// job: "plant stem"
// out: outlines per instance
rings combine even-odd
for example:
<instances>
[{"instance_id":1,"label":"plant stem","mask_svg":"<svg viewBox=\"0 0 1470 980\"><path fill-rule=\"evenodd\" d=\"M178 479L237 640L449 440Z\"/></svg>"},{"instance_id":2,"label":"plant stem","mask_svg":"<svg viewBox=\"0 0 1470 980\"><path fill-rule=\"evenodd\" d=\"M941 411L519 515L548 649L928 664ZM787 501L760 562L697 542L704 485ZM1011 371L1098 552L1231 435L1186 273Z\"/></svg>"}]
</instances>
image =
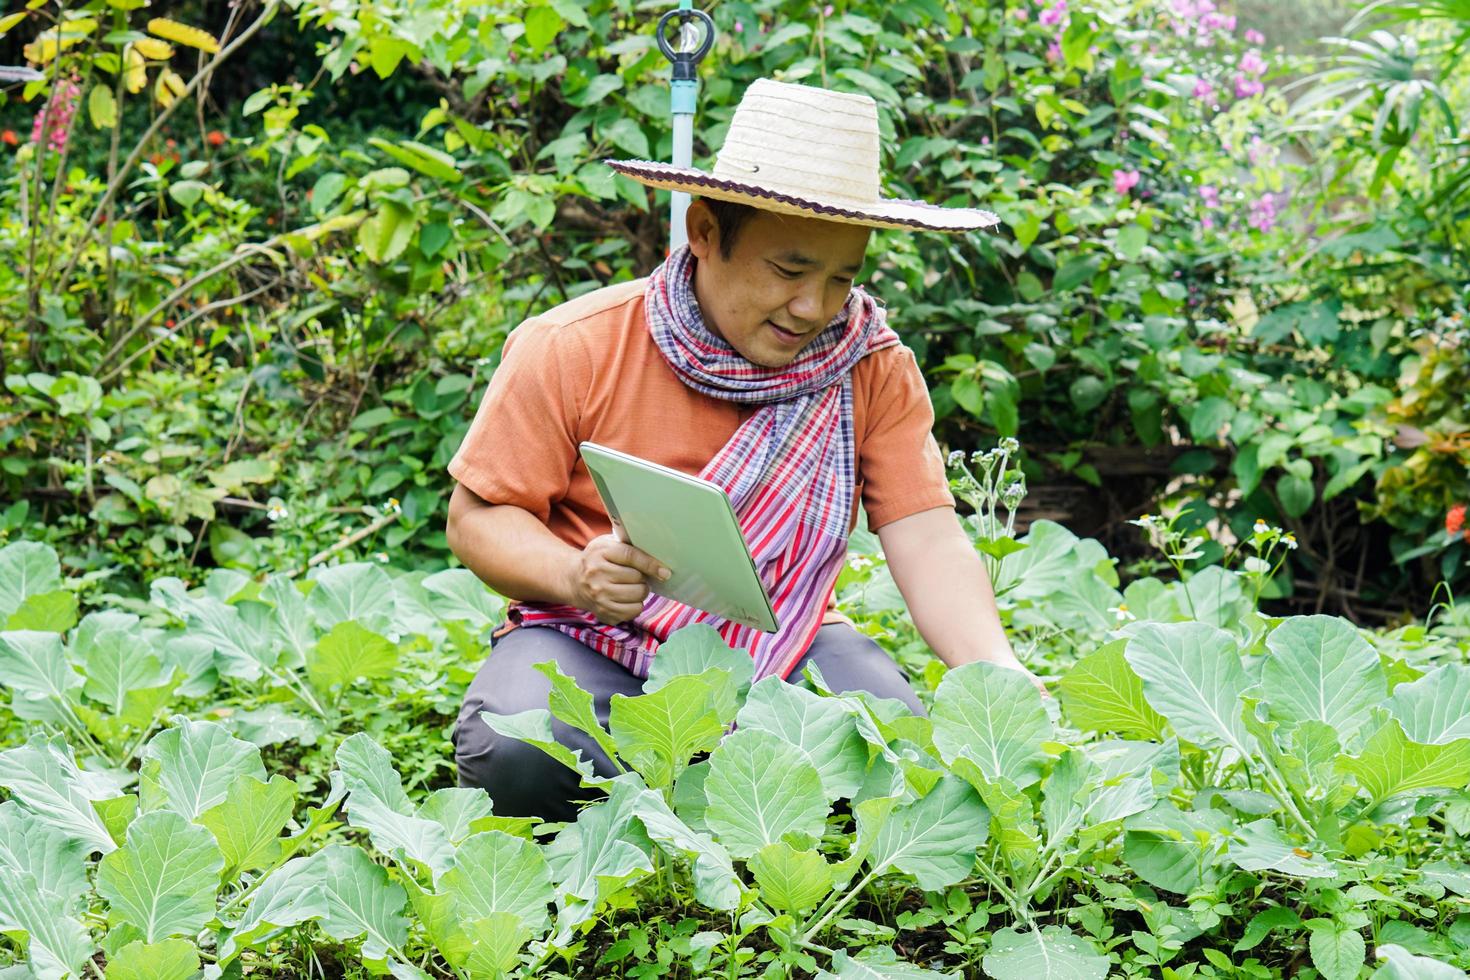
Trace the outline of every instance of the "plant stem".
<instances>
[{"instance_id":1,"label":"plant stem","mask_svg":"<svg viewBox=\"0 0 1470 980\"><path fill-rule=\"evenodd\" d=\"M835 914L846 906L864 888L878 875L880 869L876 868L863 878L834 905L813 925L800 937L800 942L807 942L820 931Z\"/></svg>"}]
</instances>

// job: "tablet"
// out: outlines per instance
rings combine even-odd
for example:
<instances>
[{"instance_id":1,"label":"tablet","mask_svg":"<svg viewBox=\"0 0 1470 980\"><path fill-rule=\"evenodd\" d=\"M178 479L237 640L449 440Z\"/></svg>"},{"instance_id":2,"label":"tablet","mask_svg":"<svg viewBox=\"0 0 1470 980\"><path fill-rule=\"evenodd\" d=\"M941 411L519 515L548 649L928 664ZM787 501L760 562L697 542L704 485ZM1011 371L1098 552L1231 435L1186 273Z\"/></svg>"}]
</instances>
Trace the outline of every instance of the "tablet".
<instances>
[{"instance_id":1,"label":"tablet","mask_svg":"<svg viewBox=\"0 0 1470 980\"><path fill-rule=\"evenodd\" d=\"M625 540L661 561L672 573L667 582L650 581L651 591L734 622L772 633L778 628L768 593L762 583L726 492L714 483L592 442L582 442L579 449L609 516L622 527Z\"/></svg>"}]
</instances>

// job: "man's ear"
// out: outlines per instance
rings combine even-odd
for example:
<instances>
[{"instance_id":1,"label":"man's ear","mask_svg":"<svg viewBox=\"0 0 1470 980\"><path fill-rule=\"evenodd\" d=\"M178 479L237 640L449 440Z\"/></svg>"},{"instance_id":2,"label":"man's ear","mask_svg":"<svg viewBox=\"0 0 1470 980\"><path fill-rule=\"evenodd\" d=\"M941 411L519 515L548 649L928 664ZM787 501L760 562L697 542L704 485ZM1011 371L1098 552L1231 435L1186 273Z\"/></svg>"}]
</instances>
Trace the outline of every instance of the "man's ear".
<instances>
[{"instance_id":1,"label":"man's ear","mask_svg":"<svg viewBox=\"0 0 1470 980\"><path fill-rule=\"evenodd\" d=\"M697 259L706 260L718 245L719 237L718 223L712 211L703 199L696 199L691 201L686 212L686 235L691 252Z\"/></svg>"}]
</instances>

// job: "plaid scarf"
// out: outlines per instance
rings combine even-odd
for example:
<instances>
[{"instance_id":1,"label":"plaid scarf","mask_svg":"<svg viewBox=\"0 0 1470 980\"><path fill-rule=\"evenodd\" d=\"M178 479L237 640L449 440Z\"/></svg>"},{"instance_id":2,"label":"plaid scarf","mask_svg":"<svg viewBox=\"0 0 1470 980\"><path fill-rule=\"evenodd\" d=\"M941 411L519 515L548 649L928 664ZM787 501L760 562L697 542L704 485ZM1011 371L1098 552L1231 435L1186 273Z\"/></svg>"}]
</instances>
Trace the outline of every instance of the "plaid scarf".
<instances>
[{"instance_id":1,"label":"plaid scarf","mask_svg":"<svg viewBox=\"0 0 1470 980\"><path fill-rule=\"evenodd\" d=\"M695 391L722 400L760 406L698 475L726 490L779 623L779 631L770 634L650 593L636 619L614 626L603 625L591 613L568 605L516 602L507 612L520 625L550 625L622 664L637 676L645 678L660 643L678 629L699 621L714 626L732 648L748 650L755 661L756 679L773 674L786 677L813 642L845 557L856 471L851 370L866 354L901 342L887 325L884 309L860 287L853 288L843 309L788 366L770 369L748 361L705 324L691 285L695 261L686 246L672 253L650 277L645 290L645 317L654 341L679 379Z\"/></svg>"}]
</instances>

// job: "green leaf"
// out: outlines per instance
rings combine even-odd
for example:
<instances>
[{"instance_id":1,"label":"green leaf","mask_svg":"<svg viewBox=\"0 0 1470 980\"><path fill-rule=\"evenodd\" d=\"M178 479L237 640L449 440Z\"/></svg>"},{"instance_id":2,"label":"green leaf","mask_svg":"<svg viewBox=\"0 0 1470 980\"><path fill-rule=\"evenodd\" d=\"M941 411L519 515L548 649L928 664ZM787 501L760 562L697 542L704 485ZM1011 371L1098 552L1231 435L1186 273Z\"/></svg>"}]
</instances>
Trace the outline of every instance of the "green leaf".
<instances>
[{"instance_id":1,"label":"green leaf","mask_svg":"<svg viewBox=\"0 0 1470 980\"><path fill-rule=\"evenodd\" d=\"M224 801L198 815L198 822L214 834L225 861L223 878L231 882L240 872L260 869L273 864L281 854L280 833L291 819L298 790L295 782L279 775L273 776L268 784L249 774L240 774L232 781Z\"/></svg>"},{"instance_id":2,"label":"green leaf","mask_svg":"<svg viewBox=\"0 0 1470 980\"><path fill-rule=\"evenodd\" d=\"M1375 956L1380 960L1384 961L1372 975L1372 980L1464 980L1465 971L1427 956L1414 955L1400 945L1379 943L1375 949Z\"/></svg>"},{"instance_id":3,"label":"green leaf","mask_svg":"<svg viewBox=\"0 0 1470 980\"><path fill-rule=\"evenodd\" d=\"M396 860L412 859L427 867L437 880L453 864L455 851L442 824L420 817L402 787L400 777L388 752L363 732L346 738L338 748L336 759L347 794L346 808L350 824L368 832L375 847Z\"/></svg>"},{"instance_id":4,"label":"green leaf","mask_svg":"<svg viewBox=\"0 0 1470 980\"><path fill-rule=\"evenodd\" d=\"M45 894L32 874L0 863L0 933L25 933L29 969L22 965L20 977L62 978L82 976L83 964L93 952L91 938L73 910L78 895L64 899Z\"/></svg>"},{"instance_id":5,"label":"green leaf","mask_svg":"<svg viewBox=\"0 0 1470 980\"><path fill-rule=\"evenodd\" d=\"M237 776L248 775L264 782L266 775L257 746L234 737L224 727L212 722L194 722L183 716L176 716L171 720L174 726L155 735L143 750L143 781L145 806L151 789L161 791L166 799L166 806L191 820L225 800Z\"/></svg>"},{"instance_id":6,"label":"green leaf","mask_svg":"<svg viewBox=\"0 0 1470 980\"><path fill-rule=\"evenodd\" d=\"M508 975L519 963L519 951L531 937L531 932L517 916L508 912L495 912L488 916L470 922L464 933L470 944L464 965L472 976L497 978Z\"/></svg>"},{"instance_id":7,"label":"green leaf","mask_svg":"<svg viewBox=\"0 0 1470 980\"><path fill-rule=\"evenodd\" d=\"M748 859L767 844L779 841L786 833L815 841L821 837L829 809L817 770L798 749L776 735L766 732L741 730L725 738L710 756L710 772L703 785L708 804L705 814L706 823L735 857Z\"/></svg>"},{"instance_id":8,"label":"green leaf","mask_svg":"<svg viewBox=\"0 0 1470 980\"><path fill-rule=\"evenodd\" d=\"M1311 480L1289 471L1277 480L1276 491L1284 511L1289 517L1298 518L1305 514L1315 500L1315 487Z\"/></svg>"},{"instance_id":9,"label":"green leaf","mask_svg":"<svg viewBox=\"0 0 1470 980\"><path fill-rule=\"evenodd\" d=\"M1344 737L1350 737L1370 720L1372 709L1382 704L1388 689L1377 654L1352 625L1338 617L1317 615L1288 617L1269 634L1265 642L1270 654L1262 667L1261 686L1266 696L1270 717L1293 724L1309 720L1322 721Z\"/></svg>"},{"instance_id":10,"label":"green leaf","mask_svg":"<svg viewBox=\"0 0 1470 980\"><path fill-rule=\"evenodd\" d=\"M1040 778L1040 762L1046 757L1040 743L1052 736L1052 727L1037 690L1021 672L979 660L947 671L935 694L933 713L934 744L947 764L962 754L974 760L988 779L1006 779L1025 788Z\"/></svg>"},{"instance_id":11,"label":"green leaf","mask_svg":"<svg viewBox=\"0 0 1470 980\"><path fill-rule=\"evenodd\" d=\"M1470 712L1465 707L1470 704L1470 665L1447 663L1417 679L1394 687L1390 700L1390 710L1403 726L1405 734L1411 741L1428 744L1447 744L1470 737Z\"/></svg>"},{"instance_id":12,"label":"green leaf","mask_svg":"<svg viewBox=\"0 0 1470 980\"><path fill-rule=\"evenodd\" d=\"M767 677L752 688L736 719L740 729L770 732L797 748L818 772L828 801L855 796L865 780L870 752L863 736L857 731L851 709L840 699L822 697L798 685L787 683L777 677Z\"/></svg>"},{"instance_id":13,"label":"green leaf","mask_svg":"<svg viewBox=\"0 0 1470 980\"><path fill-rule=\"evenodd\" d=\"M615 781L618 785L613 791L613 806L624 808L638 819L651 840L667 853L692 860L695 896L707 909L734 910L740 903L742 888L726 848L704 832L695 830L673 813L661 794L643 787L634 775L626 774Z\"/></svg>"},{"instance_id":14,"label":"green leaf","mask_svg":"<svg viewBox=\"0 0 1470 980\"><path fill-rule=\"evenodd\" d=\"M563 672L559 664L553 660L535 664L534 668L547 677L551 686L548 698L548 708L553 716L564 723L592 737L599 747L611 758L618 758L619 746L597 720L592 695L578 684L576 680Z\"/></svg>"},{"instance_id":15,"label":"green leaf","mask_svg":"<svg viewBox=\"0 0 1470 980\"><path fill-rule=\"evenodd\" d=\"M359 848L334 843L316 853L310 860L317 863L321 884L320 896L324 906L321 921L321 929L334 939L341 941L362 937L361 955L368 960L383 960L390 951L400 951L407 938L408 922L403 913L407 897L402 887L390 881L386 869L376 864Z\"/></svg>"},{"instance_id":16,"label":"green leaf","mask_svg":"<svg viewBox=\"0 0 1470 980\"><path fill-rule=\"evenodd\" d=\"M85 863L86 854L81 844L26 810L14 801L0 802L0 868L8 868L20 874L32 876L39 892L60 907L68 907L88 891Z\"/></svg>"},{"instance_id":17,"label":"green leaf","mask_svg":"<svg viewBox=\"0 0 1470 980\"><path fill-rule=\"evenodd\" d=\"M892 949L887 947L868 947L854 954L842 949L835 951L832 961L833 973L821 972L817 975L820 980L947 980L952 974L943 974L923 969L900 959Z\"/></svg>"},{"instance_id":18,"label":"green leaf","mask_svg":"<svg viewBox=\"0 0 1470 980\"><path fill-rule=\"evenodd\" d=\"M72 692L84 687L85 679L73 669L65 655L61 636L54 633L26 630L0 633L0 682L12 692L10 707L16 716L24 720L63 724L71 716Z\"/></svg>"},{"instance_id":19,"label":"green leaf","mask_svg":"<svg viewBox=\"0 0 1470 980\"><path fill-rule=\"evenodd\" d=\"M393 261L402 253L412 239L416 226L416 219L413 210L391 199L385 199L379 202L378 210L360 223L357 232L358 244L362 251L372 262L380 264Z\"/></svg>"},{"instance_id":20,"label":"green leaf","mask_svg":"<svg viewBox=\"0 0 1470 980\"><path fill-rule=\"evenodd\" d=\"M493 816L492 804L487 793L480 789L467 787L447 787L436 790L428 796L418 810L418 816L438 823L443 827L450 842L456 846L477 830L477 823Z\"/></svg>"},{"instance_id":21,"label":"green leaf","mask_svg":"<svg viewBox=\"0 0 1470 980\"><path fill-rule=\"evenodd\" d=\"M1053 279L1052 288L1055 293L1066 293L1092 278L1099 266L1101 260L1096 256L1081 256L1069 259L1060 267Z\"/></svg>"},{"instance_id":22,"label":"green leaf","mask_svg":"<svg viewBox=\"0 0 1470 980\"><path fill-rule=\"evenodd\" d=\"M620 116L614 122L603 129L603 137L636 159L647 159L651 153L647 137L635 118Z\"/></svg>"},{"instance_id":23,"label":"green leaf","mask_svg":"<svg viewBox=\"0 0 1470 980\"><path fill-rule=\"evenodd\" d=\"M131 694L140 690L168 686L173 672L153 652L153 646L134 628L109 628L89 635L85 643L79 636L74 643L74 649L84 662L87 677L83 690L87 696L106 705L116 714L122 714Z\"/></svg>"},{"instance_id":24,"label":"green leaf","mask_svg":"<svg viewBox=\"0 0 1470 980\"><path fill-rule=\"evenodd\" d=\"M1296 877L1309 878L1333 878L1337 872L1329 861L1315 859L1302 849L1294 847L1285 840L1275 822L1269 818L1264 818L1238 828L1235 833L1236 838L1228 846L1227 857L1243 870L1250 871L1269 870Z\"/></svg>"},{"instance_id":25,"label":"green leaf","mask_svg":"<svg viewBox=\"0 0 1470 980\"><path fill-rule=\"evenodd\" d=\"M734 696L738 701L748 693L754 674L754 663L748 652L731 648L715 629L707 624L697 623L678 629L661 644L653 661L644 688L645 692L656 691L675 677L682 675L706 675L711 669L718 669L729 674L735 689Z\"/></svg>"},{"instance_id":26,"label":"green leaf","mask_svg":"<svg viewBox=\"0 0 1470 980\"><path fill-rule=\"evenodd\" d=\"M1036 868L1042 844L1035 822L1035 808L1029 796L1008 780L988 780L974 761L962 755L954 760L952 771L972 785L991 814L990 833L995 837L998 848L1012 868L1020 872Z\"/></svg>"},{"instance_id":27,"label":"green leaf","mask_svg":"<svg viewBox=\"0 0 1470 980\"><path fill-rule=\"evenodd\" d=\"M1127 640L1116 640L1106 644L1080 660L1063 675L1060 684L1061 701L1068 721L1077 728L1087 731L1115 733L1120 736L1150 740L1161 740L1165 725L1165 719L1150 707L1144 695L1143 682L1130 668L1124 654Z\"/></svg>"},{"instance_id":28,"label":"green leaf","mask_svg":"<svg viewBox=\"0 0 1470 980\"><path fill-rule=\"evenodd\" d=\"M944 774L927 795L914 803L895 808L873 838L867 857L875 874L880 874L891 868L914 876L921 888L932 891L953 885L967 877L974 866L976 848L986 840L990 815L970 785L958 777Z\"/></svg>"},{"instance_id":29,"label":"green leaf","mask_svg":"<svg viewBox=\"0 0 1470 980\"><path fill-rule=\"evenodd\" d=\"M1247 951L1254 948L1274 930L1296 931L1302 928L1303 924L1296 912L1284 906L1271 906L1253 916L1249 922L1240 940L1234 944L1231 951L1238 952Z\"/></svg>"},{"instance_id":30,"label":"green leaf","mask_svg":"<svg viewBox=\"0 0 1470 980\"><path fill-rule=\"evenodd\" d=\"M505 603L472 572L463 568L444 570L425 577L420 584L429 595L428 604L431 611L442 620L455 620L469 623L474 629L479 630L498 623L504 613Z\"/></svg>"},{"instance_id":31,"label":"green leaf","mask_svg":"<svg viewBox=\"0 0 1470 980\"><path fill-rule=\"evenodd\" d=\"M358 681L392 676L398 663L398 646L383 636L365 628L352 619L336 623L307 653L306 668L312 683L320 690L327 691L339 684L346 686Z\"/></svg>"},{"instance_id":32,"label":"green leaf","mask_svg":"<svg viewBox=\"0 0 1470 980\"><path fill-rule=\"evenodd\" d=\"M532 50L539 52L550 44L565 26L564 18L555 10L547 6L534 6L526 13L523 22L525 26L525 37Z\"/></svg>"},{"instance_id":33,"label":"green leaf","mask_svg":"<svg viewBox=\"0 0 1470 980\"><path fill-rule=\"evenodd\" d=\"M220 948L220 965L224 966L244 948L260 943L278 931L327 914L327 903L322 887L323 865L318 854L308 857L295 857L267 876L251 898L242 917L222 940Z\"/></svg>"},{"instance_id":34,"label":"green leaf","mask_svg":"<svg viewBox=\"0 0 1470 980\"><path fill-rule=\"evenodd\" d=\"M619 890L652 874L651 843L636 822L635 816L628 808L613 806L610 801L591 806L581 812L577 822L564 828L543 852L551 869L559 908L558 925L561 931L570 930L592 918L598 905Z\"/></svg>"},{"instance_id":35,"label":"green leaf","mask_svg":"<svg viewBox=\"0 0 1470 980\"><path fill-rule=\"evenodd\" d=\"M306 598L307 608L320 628L327 630L346 620L354 620L364 628L381 634L391 631L395 604L392 580L379 566L364 561L320 568L313 578L315 586Z\"/></svg>"},{"instance_id":36,"label":"green leaf","mask_svg":"<svg viewBox=\"0 0 1470 980\"><path fill-rule=\"evenodd\" d=\"M1222 837L1234 827L1230 818L1219 811L1182 811L1167 801L1125 821L1124 861L1142 879L1155 887L1180 894L1186 894L1214 884L1220 878L1219 857Z\"/></svg>"},{"instance_id":37,"label":"green leaf","mask_svg":"<svg viewBox=\"0 0 1470 980\"><path fill-rule=\"evenodd\" d=\"M530 709L513 715L501 715L486 711L480 712L480 718L501 736L526 742L538 748L567 767L579 773L585 781L599 779L595 775L592 763L581 755L580 750L574 750L557 741L552 730L552 716L547 709Z\"/></svg>"},{"instance_id":38,"label":"green leaf","mask_svg":"<svg viewBox=\"0 0 1470 980\"><path fill-rule=\"evenodd\" d=\"M189 980L201 969L197 951L192 943L183 939L168 939L158 943L146 944L141 941L135 941L125 946L109 959L104 980Z\"/></svg>"},{"instance_id":39,"label":"green leaf","mask_svg":"<svg viewBox=\"0 0 1470 980\"><path fill-rule=\"evenodd\" d=\"M1062 926L1048 926L1041 930L1020 931L1010 927L999 930L993 934L990 948L981 961L985 972L995 980L1105 980L1109 971L1109 959L1099 954L1091 944Z\"/></svg>"},{"instance_id":40,"label":"green leaf","mask_svg":"<svg viewBox=\"0 0 1470 980\"><path fill-rule=\"evenodd\" d=\"M29 596L61 590L60 564L54 549L42 543L26 541L17 541L0 549L0 620L7 620Z\"/></svg>"},{"instance_id":41,"label":"green leaf","mask_svg":"<svg viewBox=\"0 0 1470 980\"><path fill-rule=\"evenodd\" d=\"M1102 826L1146 810L1154 804L1155 796L1152 783L1153 765L1142 761L1136 766L1124 769L1114 766L1114 771L1108 771L1092 761L1083 749L1071 748L1064 753L1045 784L1043 797L1042 814L1048 830L1048 844L1052 846L1084 829ZM1132 753L1116 757L1133 761Z\"/></svg>"},{"instance_id":42,"label":"green leaf","mask_svg":"<svg viewBox=\"0 0 1470 980\"><path fill-rule=\"evenodd\" d=\"M36 630L55 633L65 633L77 624L78 604L76 593L63 589L28 596L4 624L7 630Z\"/></svg>"},{"instance_id":43,"label":"green leaf","mask_svg":"<svg viewBox=\"0 0 1470 980\"><path fill-rule=\"evenodd\" d=\"M211 833L205 828L189 823L183 815L166 809L141 815L129 826L125 844L102 859L98 869L96 892L110 904L109 920L113 923L126 923L136 928L144 941L150 944L175 935L193 936L213 917L223 858Z\"/></svg>"},{"instance_id":44,"label":"green leaf","mask_svg":"<svg viewBox=\"0 0 1470 980\"><path fill-rule=\"evenodd\" d=\"M1240 698L1249 685L1234 639L1223 631L1201 623L1142 624L1129 639L1124 655L1130 667L1142 679L1148 704L1165 717L1180 736L1206 749L1225 743L1247 758L1253 757L1252 741L1242 724Z\"/></svg>"},{"instance_id":45,"label":"green leaf","mask_svg":"<svg viewBox=\"0 0 1470 980\"><path fill-rule=\"evenodd\" d=\"M631 764L653 788L670 788L695 754L713 749L719 742L724 730L710 686L698 676L674 677L655 692L632 697L616 694L611 696L609 726L619 757Z\"/></svg>"},{"instance_id":46,"label":"green leaf","mask_svg":"<svg viewBox=\"0 0 1470 980\"><path fill-rule=\"evenodd\" d=\"M1362 935L1355 930L1330 925L1312 929L1309 942L1309 947L1312 963L1325 980L1356 980L1363 967L1366 954L1366 945Z\"/></svg>"},{"instance_id":47,"label":"green leaf","mask_svg":"<svg viewBox=\"0 0 1470 980\"><path fill-rule=\"evenodd\" d=\"M378 137L369 137L367 142L398 161L437 181L453 184L461 179L456 160L448 153L412 140L400 140L395 143Z\"/></svg>"},{"instance_id":48,"label":"green leaf","mask_svg":"<svg viewBox=\"0 0 1470 980\"><path fill-rule=\"evenodd\" d=\"M1461 739L1445 744L1428 745L1410 741L1396 718L1383 726L1369 739L1358 757L1341 757L1339 767L1354 777L1375 804L1395 795L1421 789L1440 788L1462 788L1470 779L1470 739Z\"/></svg>"},{"instance_id":49,"label":"green leaf","mask_svg":"<svg viewBox=\"0 0 1470 980\"><path fill-rule=\"evenodd\" d=\"M71 749L63 737L34 733L25 745L0 753L0 785L31 811L40 822L55 828L90 852L110 853L116 845L92 802L118 797L122 794L112 780L82 770L77 766Z\"/></svg>"},{"instance_id":50,"label":"green leaf","mask_svg":"<svg viewBox=\"0 0 1470 980\"><path fill-rule=\"evenodd\" d=\"M1129 224L1119 229L1116 238L1116 247L1120 255L1127 260L1131 261L1136 260L1148 242L1148 235L1146 229L1136 224Z\"/></svg>"},{"instance_id":51,"label":"green leaf","mask_svg":"<svg viewBox=\"0 0 1470 980\"><path fill-rule=\"evenodd\" d=\"M454 855L454 865L440 880L438 892L450 896L455 904L455 914L463 921L471 921L502 912L512 914L530 934L540 935L550 924L547 908L555 899L547 863L536 844L498 831L489 831L468 837Z\"/></svg>"},{"instance_id":52,"label":"green leaf","mask_svg":"<svg viewBox=\"0 0 1470 980\"><path fill-rule=\"evenodd\" d=\"M833 884L833 871L821 853L815 850L798 850L782 840L764 846L751 857L748 865L764 902L779 911L802 913L812 909L830 894Z\"/></svg>"}]
</instances>

